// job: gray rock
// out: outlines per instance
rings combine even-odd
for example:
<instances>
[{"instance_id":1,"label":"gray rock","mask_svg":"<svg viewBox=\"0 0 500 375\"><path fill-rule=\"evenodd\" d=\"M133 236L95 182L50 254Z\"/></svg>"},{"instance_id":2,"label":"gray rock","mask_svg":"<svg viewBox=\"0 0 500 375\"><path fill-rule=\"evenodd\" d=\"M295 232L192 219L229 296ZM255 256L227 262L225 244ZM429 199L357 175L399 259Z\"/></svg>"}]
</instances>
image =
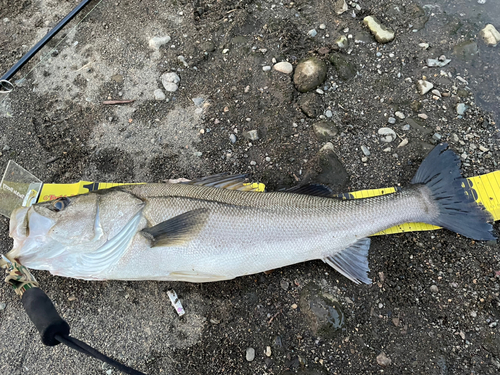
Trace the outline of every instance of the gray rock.
<instances>
[{"instance_id":1,"label":"gray rock","mask_svg":"<svg viewBox=\"0 0 500 375\"><path fill-rule=\"evenodd\" d=\"M157 50L163 45L167 43L171 40L170 36L165 36L161 37L154 37L149 40L149 47L153 49Z\"/></svg>"},{"instance_id":2,"label":"gray rock","mask_svg":"<svg viewBox=\"0 0 500 375\"><path fill-rule=\"evenodd\" d=\"M273 66L273 69L279 72L286 74L291 74L293 71L293 67L291 63L284 61L278 63Z\"/></svg>"},{"instance_id":3,"label":"gray rock","mask_svg":"<svg viewBox=\"0 0 500 375\"><path fill-rule=\"evenodd\" d=\"M253 361L255 358L255 349L250 347L246 349L246 360L249 362Z\"/></svg>"},{"instance_id":4,"label":"gray rock","mask_svg":"<svg viewBox=\"0 0 500 375\"><path fill-rule=\"evenodd\" d=\"M433 293L437 293L439 290L437 286L436 285L432 285L430 288L430 291Z\"/></svg>"},{"instance_id":5,"label":"gray rock","mask_svg":"<svg viewBox=\"0 0 500 375\"><path fill-rule=\"evenodd\" d=\"M234 144L237 140L237 136L236 138L235 134L230 134L229 138L231 142L232 143Z\"/></svg>"},{"instance_id":6,"label":"gray rock","mask_svg":"<svg viewBox=\"0 0 500 375\"><path fill-rule=\"evenodd\" d=\"M401 129L404 131L409 131L410 129L410 125L408 124L404 124L406 125L403 125Z\"/></svg>"},{"instance_id":7,"label":"gray rock","mask_svg":"<svg viewBox=\"0 0 500 375\"><path fill-rule=\"evenodd\" d=\"M302 92L306 92L310 91L314 89L325 81L326 77L327 68L325 63L321 60L315 57L311 57L300 61L295 70L293 78L294 83L298 91Z\"/></svg>"},{"instance_id":8,"label":"gray rock","mask_svg":"<svg viewBox=\"0 0 500 375\"><path fill-rule=\"evenodd\" d=\"M382 352L376 357L377 363L377 364L383 367L386 367L390 365L392 361L390 360L392 359L388 358L384 352Z\"/></svg>"},{"instance_id":9,"label":"gray rock","mask_svg":"<svg viewBox=\"0 0 500 375\"><path fill-rule=\"evenodd\" d=\"M301 290L299 298L299 305L302 312L305 316L309 326L314 335L326 339L333 339L338 336L345 324L344 314L338 301L332 296L327 293L323 292L319 286L311 282Z\"/></svg>"},{"instance_id":10,"label":"gray rock","mask_svg":"<svg viewBox=\"0 0 500 375\"><path fill-rule=\"evenodd\" d=\"M364 145L362 145L361 148L362 151L365 156L370 156L371 154L370 150Z\"/></svg>"},{"instance_id":11,"label":"gray rock","mask_svg":"<svg viewBox=\"0 0 500 375\"><path fill-rule=\"evenodd\" d=\"M249 130L251 131L244 132L243 135L246 139L254 141L259 139L259 135L258 130Z\"/></svg>"},{"instance_id":12,"label":"gray rock","mask_svg":"<svg viewBox=\"0 0 500 375\"><path fill-rule=\"evenodd\" d=\"M456 45L453 50L453 54L464 60L468 61L473 59L478 53L478 49L477 42L473 41L465 41Z\"/></svg>"},{"instance_id":13,"label":"gray rock","mask_svg":"<svg viewBox=\"0 0 500 375\"><path fill-rule=\"evenodd\" d=\"M280 283L281 288L285 291L287 291L289 287L289 282L285 280L281 280Z\"/></svg>"},{"instance_id":14,"label":"gray rock","mask_svg":"<svg viewBox=\"0 0 500 375\"><path fill-rule=\"evenodd\" d=\"M326 110L325 112L325 116L328 118L332 118L333 114L331 110Z\"/></svg>"},{"instance_id":15,"label":"gray rock","mask_svg":"<svg viewBox=\"0 0 500 375\"><path fill-rule=\"evenodd\" d=\"M195 97L197 98L192 98L193 103L197 106L201 106L204 102L206 100L202 97Z\"/></svg>"},{"instance_id":16,"label":"gray rock","mask_svg":"<svg viewBox=\"0 0 500 375\"><path fill-rule=\"evenodd\" d=\"M337 15L339 15L347 11L348 10L348 6L346 2L346 0L336 0L334 5L334 9Z\"/></svg>"},{"instance_id":17,"label":"gray rock","mask_svg":"<svg viewBox=\"0 0 500 375\"><path fill-rule=\"evenodd\" d=\"M320 97L314 93L306 93L301 95L298 99L298 105L305 115L311 118L316 118L322 111L322 101Z\"/></svg>"},{"instance_id":18,"label":"gray rock","mask_svg":"<svg viewBox=\"0 0 500 375\"><path fill-rule=\"evenodd\" d=\"M457 114L459 115L463 115L465 112L467 108L467 106L463 103L458 103L456 107Z\"/></svg>"},{"instance_id":19,"label":"gray rock","mask_svg":"<svg viewBox=\"0 0 500 375\"><path fill-rule=\"evenodd\" d=\"M426 80L418 80L417 84L417 88L420 94L423 95L430 91L434 86L432 83Z\"/></svg>"},{"instance_id":20,"label":"gray rock","mask_svg":"<svg viewBox=\"0 0 500 375\"><path fill-rule=\"evenodd\" d=\"M0 302L0 311L5 309L7 305L5 302Z\"/></svg>"},{"instance_id":21,"label":"gray rock","mask_svg":"<svg viewBox=\"0 0 500 375\"><path fill-rule=\"evenodd\" d=\"M380 43L387 43L393 40L395 36L395 34L393 30L381 24L374 16L368 16L364 18L363 22L370 30L374 36L376 40Z\"/></svg>"},{"instance_id":22,"label":"gray rock","mask_svg":"<svg viewBox=\"0 0 500 375\"><path fill-rule=\"evenodd\" d=\"M308 34L309 37L313 38L317 35L317 31L314 29L310 29L312 30L309 30L307 34Z\"/></svg>"},{"instance_id":23,"label":"gray rock","mask_svg":"<svg viewBox=\"0 0 500 375\"><path fill-rule=\"evenodd\" d=\"M395 124L396 123L396 119L393 117L389 117L388 119L388 123L393 124Z\"/></svg>"},{"instance_id":24,"label":"gray rock","mask_svg":"<svg viewBox=\"0 0 500 375\"><path fill-rule=\"evenodd\" d=\"M440 141L442 138L441 134L437 133L435 133L432 138L434 143L440 142Z\"/></svg>"},{"instance_id":25,"label":"gray rock","mask_svg":"<svg viewBox=\"0 0 500 375\"><path fill-rule=\"evenodd\" d=\"M480 31L480 35L483 39L486 44L492 46L496 46L500 41L500 33L492 24L488 24Z\"/></svg>"},{"instance_id":26,"label":"gray rock","mask_svg":"<svg viewBox=\"0 0 500 375\"><path fill-rule=\"evenodd\" d=\"M351 79L357 75L357 70L353 63L349 59L343 55L339 53L333 53L330 57L330 61L335 68L340 79L347 81Z\"/></svg>"},{"instance_id":27,"label":"gray rock","mask_svg":"<svg viewBox=\"0 0 500 375\"><path fill-rule=\"evenodd\" d=\"M160 89L156 89L154 92L155 101L156 100L161 101L166 99L166 97L162 90Z\"/></svg>"},{"instance_id":28,"label":"gray rock","mask_svg":"<svg viewBox=\"0 0 500 375\"><path fill-rule=\"evenodd\" d=\"M320 141L327 141L331 139L333 137L338 134L338 129L332 121L323 120L318 122L313 125L313 129L316 135Z\"/></svg>"},{"instance_id":29,"label":"gray rock","mask_svg":"<svg viewBox=\"0 0 500 375\"><path fill-rule=\"evenodd\" d=\"M383 127L378 130L378 134L381 136L380 139L382 142L389 143L395 140L396 138L397 137L395 132L391 128Z\"/></svg>"},{"instance_id":30,"label":"gray rock","mask_svg":"<svg viewBox=\"0 0 500 375\"><path fill-rule=\"evenodd\" d=\"M428 60L427 58L427 66L430 67L443 67L447 65L447 64L451 62L451 59L446 59L442 60L429 58Z\"/></svg>"}]
</instances>

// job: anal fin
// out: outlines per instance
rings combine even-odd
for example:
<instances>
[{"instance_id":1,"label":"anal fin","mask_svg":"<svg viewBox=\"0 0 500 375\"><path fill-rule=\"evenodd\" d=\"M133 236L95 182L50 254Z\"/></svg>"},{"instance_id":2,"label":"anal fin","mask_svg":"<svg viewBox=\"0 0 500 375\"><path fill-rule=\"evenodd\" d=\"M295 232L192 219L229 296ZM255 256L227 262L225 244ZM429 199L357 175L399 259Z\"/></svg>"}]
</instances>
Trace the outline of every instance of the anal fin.
<instances>
[{"instance_id":1,"label":"anal fin","mask_svg":"<svg viewBox=\"0 0 500 375\"><path fill-rule=\"evenodd\" d=\"M202 230L205 225L209 215L209 210L205 208L199 208L184 213L151 227L143 229L140 233L151 241L151 247L162 246L170 246L181 245L192 240Z\"/></svg>"},{"instance_id":2,"label":"anal fin","mask_svg":"<svg viewBox=\"0 0 500 375\"><path fill-rule=\"evenodd\" d=\"M369 269L368 260L368 253L371 242L369 238L362 238L350 246L335 254L324 258L323 261L328 264L340 273L357 284L363 283L371 285L372 281L368 276Z\"/></svg>"}]
</instances>

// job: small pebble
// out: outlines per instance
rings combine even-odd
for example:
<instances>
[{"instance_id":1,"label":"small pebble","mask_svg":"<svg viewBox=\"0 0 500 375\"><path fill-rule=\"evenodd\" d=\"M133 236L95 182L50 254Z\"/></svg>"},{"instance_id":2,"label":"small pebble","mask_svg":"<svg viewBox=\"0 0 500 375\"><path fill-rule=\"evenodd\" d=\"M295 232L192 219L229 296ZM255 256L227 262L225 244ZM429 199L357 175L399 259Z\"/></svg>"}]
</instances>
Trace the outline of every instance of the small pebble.
<instances>
[{"instance_id":1,"label":"small pebble","mask_svg":"<svg viewBox=\"0 0 500 375\"><path fill-rule=\"evenodd\" d=\"M432 285L430 288L430 291L433 293L437 293L439 290L437 286L436 285Z\"/></svg>"},{"instance_id":2,"label":"small pebble","mask_svg":"<svg viewBox=\"0 0 500 375\"><path fill-rule=\"evenodd\" d=\"M391 128L383 127L378 130L378 134L382 136L381 137L380 139L382 142L389 143L395 140L396 138L396 133Z\"/></svg>"},{"instance_id":3,"label":"small pebble","mask_svg":"<svg viewBox=\"0 0 500 375\"><path fill-rule=\"evenodd\" d=\"M459 115L463 115L465 112L467 107L466 106L464 103L458 103L456 107L457 114Z\"/></svg>"},{"instance_id":4,"label":"small pebble","mask_svg":"<svg viewBox=\"0 0 500 375\"><path fill-rule=\"evenodd\" d=\"M298 305L297 307L297 303L296 305L295 303L291 305L292 310L293 309L297 309Z\"/></svg>"},{"instance_id":5,"label":"small pebble","mask_svg":"<svg viewBox=\"0 0 500 375\"><path fill-rule=\"evenodd\" d=\"M246 360L249 362L253 361L255 358L255 349L250 347L246 349Z\"/></svg>"},{"instance_id":6,"label":"small pebble","mask_svg":"<svg viewBox=\"0 0 500 375\"><path fill-rule=\"evenodd\" d=\"M388 119L388 123L393 124L395 124L396 123L396 119L393 117L389 117Z\"/></svg>"},{"instance_id":7,"label":"small pebble","mask_svg":"<svg viewBox=\"0 0 500 375\"><path fill-rule=\"evenodd\" d=\"M428 115L423 113L421 113L417 115L418 117L424 119L424 120L428 118Z\"/></svg>"},{"instance_id":8,"label":"small pebble","mask_svg":"<svg viewBox=\"0 0 500 375\"><path fill-rule=\"evenodd\" d=\"M434 138L432 139L438 142L440 141L442 137L441 134L437 133L435 133L432 138Z\"/></svg>"},{"instance_id":9,"label":"small pebble","mask_svg":"<svg viewBox=\"0 0 500 375\"><path fill-rule=\"evenodd\" d=\"M308 34L308 36L313 38L314 37L317 35L317 31L314 29L310 30L309 30L307 34Z\"/></svg>"},{"instance_id":10,"label":"small pebble","mask_svg":"<svg viewBox=\"0 0 500 375\"><path fill-rule=\"evenodd\" d=\"M326 110L325 113L325 115L327 118L331 118L333 115L331 110Z\"/></svg>"},{"instance_id":11,"label":"small pebble","mask_svg":"<svg viewBox=\"0 0 500 375\"><path fill-rule=\"evenodd\" d=\"M273 66L273 69L279 72L286 74L291 74L293 71L293 67L291 63L284 61L278 63Z\"/></svg>"},{"instance_id":12,"label":"small pebble","mask_svg":"<svg viewBox=\"0 0 500 375\"><path fill-rule=\"evenodd\" d=\"M6 304L5 302L0 302L0 311L5 309L7 305Z\"/></svg>"},{"instance_id":13,"label":"small pebble","mask_svg":"<svg viewBox=\"0 0 500 375\"><path fill-rule=\"evenodd\" d=\"M430 91L434 86L433 84L427 81L423 80L418 80L417 85L417 89L418 89L420 94L423 95Z\"/></svg>"},{"instance_id":14,"label":"small pebble","mask_svg":"<svg viewBox=\"0 0 500 375\"><path fill-rule=\"evenodd\" d=\"M231 142L232 143L234 144L237 140L236 136L233 134L232 133L229 137L229 138Z\"/></svg>"},{"instance_id":15,"label":"small pebble","mask_svg":"<svg viewBox=\"0 0 500 375\"><path fill-rule=\"evenodd\" d=\"M161 101L166 99L166 97L162 90L160 89L156 89L154 92L155 101L156 100Z\"/></svg>"},{"instance_id":16,"label":"small pebble","mask_svg":"<svg viewBox=\"0 0 500 375\"><path fill-rule=\"evenodd\" d=\"M200 157L202 156L202 152L197 151L197 152L194 153L195 156Z\"/></svg>"},{"instance_id":17,"label":"small pebble","mask_svg":"<svg viewBox=\"0 0 500 375\"><path fill-rule=\"evenodd\" d=\"M171 40L170 36L165 36L161 37L154 37L149 40L149 47L153 49L157 50L163 45L167 43Z\"/></svg>"},{"instance_id":18,"label":"small pebble","mask_svg":"<svg viewBox=\"0 0 500 375\"><path fill-rule=\"evenodd\" d=\"M431 92L432 94L438 97L442 97L442 96L439 90L435 89L434 88Z\"/></svg>"},{"instance_id":19,"label":"small pebble","mask_svg":"<svg viewBox=\"0 0 500 375\"><path fill-rule=\"evenodd\" d=\"M271 66L265 66L261 69L264 71L270 71L271 70Z\"/></svg>"},{"instance_id":20,"label":"small pebble","mask_svg":"<svg viewBox=\"0 0 500 375\"><path fill-rule=\"evenodd\" d=\"M382 352L376 357L377 363L377 364L383 367L389 366L390 365L392 361L388 358L384 352Z\"/></svg>"},{"instance_id":21,"label":"small pebble","mask_svg":"<svg viewBox=\"0 0 500 375\"><path fill-rule=\"evenodd\" d=\"M254 160L250 161L250 165L255 166L257 164L256 161L252 161Z\"/></svg>"},{"instance_id":22,"label":"small pebble","mask_svg":"<svg viewBox=\"0 0 500 375\"><path fill-rule=\"evenodd\" d=\"M381 24L374 16L368 16L364 18L363 22L370 30L374 36L376 40L380 43L387 43L393 40L395 36L395 34L393 30Z\"/></svg>"},{"instance_id":23,"label":"small pebble","mask_svg":"<svg viewBox=\"0 0 500 375\"><path fill-rule=\"evenodd\" d=\"M366 163L368 160L369 159L365 156L361 158L361 161L364 163Z\"/></svg>"},{"instance_id":24,"label":"small pebble","mask_svg":"<svg viewBox=\"0 0 500 375\"><path fill-rule=\"evenodd\" d=\"M400 119L404 119L405 117L405 116L402 112L398 111L396 113L395 111L395 116L399 118Z\"/></svg>"},{"instance_id":25,"label":"small pebble","mask_svg":"<svg viewBox=\"0 0 500 375\"><path fill-rule=\"evenodd\" d=\"M371 154L370 150L364 145L362 145L361 148L362 151L365 156L370 156Z\"/></svg>"},{"instance_id":26,"label":"small pebble","mask_svg":"<svg viewBox=\"0 0 500 375\"><path fill-rule=\"evenodd\" d=\"M408 124L406 124L402 126L402 130L405 131L409 131L410 129L410 125Z\"/></svg>"},{"instance_id":27,"label":"small pebble","mask_svg":"<svg viewBox=\"0 0 500 375\"><path fill-rule=\"evenodd\" d=\"M272 354L271 347L269 346L267 346L265 351L265 355L268 357L270 357Z\"/></svg>"},{"instance_id":28,"label":"small pebble","mask_svg":"<svg viewBox=\"0 0 500 375\"><path fill-rule=\"evenodd\" d=\"M247 132L245 132L244 131L243 136L247 139L254 141L259 139L258 130L251 130Z\"/></svg>"},{"instance_id":29,"label":"small pebble","mask_svg":"<svg viewBox=\"0 0 500 375\"><path fill-rule=\"evenodd\" d=\"M476 318L477 316L477 312L475 311L471 311L470 314L471 317Z\"/></svg>"}]
</instances>

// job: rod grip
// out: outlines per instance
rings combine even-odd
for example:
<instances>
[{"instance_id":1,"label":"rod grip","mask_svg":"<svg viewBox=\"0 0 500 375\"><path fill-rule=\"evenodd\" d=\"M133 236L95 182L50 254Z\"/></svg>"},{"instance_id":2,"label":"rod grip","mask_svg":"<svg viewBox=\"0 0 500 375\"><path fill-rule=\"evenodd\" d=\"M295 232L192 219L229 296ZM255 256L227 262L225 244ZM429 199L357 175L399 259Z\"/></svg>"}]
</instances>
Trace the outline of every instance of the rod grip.
<instances>
[{"instance_id":1,"label":"rod grip","mask_svg":"<svg viewBox=\"0 0 500 375\"><path fill-rule=\"evenodd\" d=\"M25 291L22 297L22 302L25 310L29 317L36 327L41 336L42 343L48 346L54 346L60 343L55 337L57 335L65 336L69 335L70 328L67 322L61 318L48 296L39 288L34 287Z\"/></svg>"}]
</instances>

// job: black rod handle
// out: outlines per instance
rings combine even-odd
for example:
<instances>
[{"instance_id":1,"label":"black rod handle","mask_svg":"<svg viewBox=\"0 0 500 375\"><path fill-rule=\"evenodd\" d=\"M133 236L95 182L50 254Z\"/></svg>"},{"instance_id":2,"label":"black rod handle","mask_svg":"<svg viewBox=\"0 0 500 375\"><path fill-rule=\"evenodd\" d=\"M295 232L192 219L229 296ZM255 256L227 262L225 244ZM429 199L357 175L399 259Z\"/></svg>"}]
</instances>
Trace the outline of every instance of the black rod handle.
<instances>
[{"instance_id":1,"label":"black rod handle","mask_svg":"<svg viewBox=\"0 0 500 375\"><path fill-rule=\"evenodd\" d=\"M32 48L10 69L0 79L1 80L8 80L20 69L51 39L54 36L76 15L92 0L83 0L62 20L51 30Z\"/></svg>"},{"instance_id":2,"label":"black rod handle","mask_svg":"<svg viewBox=\"0 0 500 375\"><path fill-rule=\"evenodd\" d=\"M67 322L61 318L48 296L39 288L32 288L25 291L22 297L22 302L25 310L29 317L36 327L40 334L42 343L48 346L54 346L60 343L55 336L57 335L64 336L69 336L70 328Z\"/></svg>"}]
</instances>

